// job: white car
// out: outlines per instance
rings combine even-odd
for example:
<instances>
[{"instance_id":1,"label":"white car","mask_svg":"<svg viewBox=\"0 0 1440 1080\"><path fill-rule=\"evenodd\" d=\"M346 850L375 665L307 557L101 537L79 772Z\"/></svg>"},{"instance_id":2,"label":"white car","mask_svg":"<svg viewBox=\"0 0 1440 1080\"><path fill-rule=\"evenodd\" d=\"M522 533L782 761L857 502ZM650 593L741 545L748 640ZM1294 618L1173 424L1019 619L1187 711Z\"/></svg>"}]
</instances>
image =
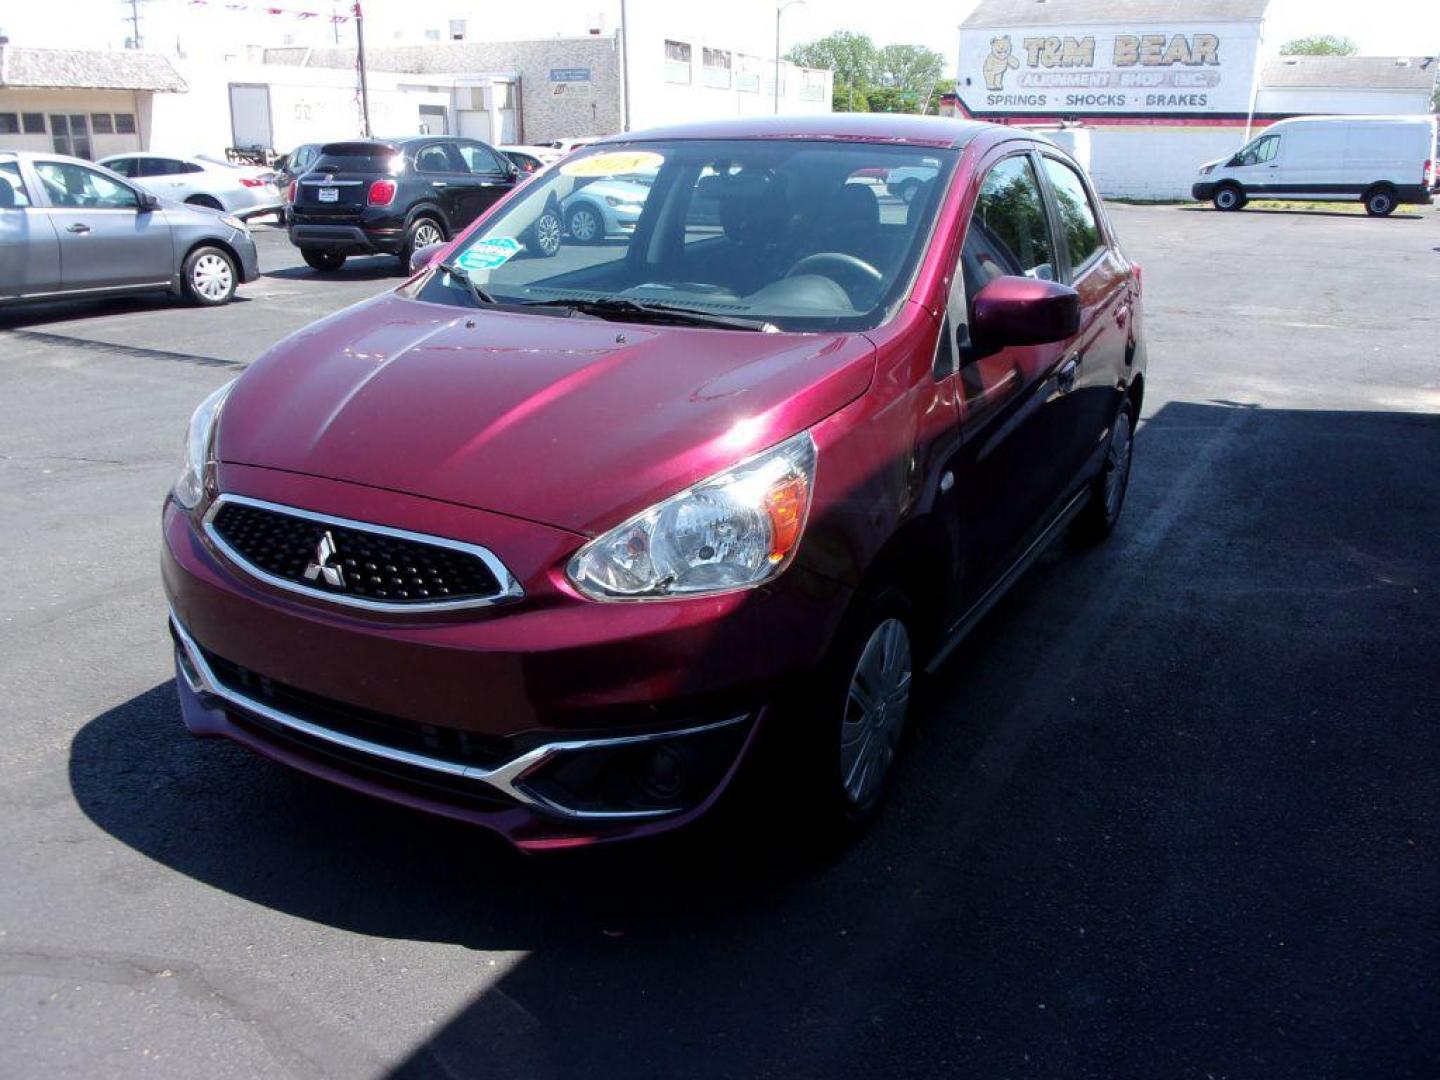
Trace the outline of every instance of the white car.
<instances>
[{"instance_id":1,"label":"white car","mask_svg":"<svg viewBox=\"0 0 1440 1080\"><path fill-rule=\"evenodd\" d=\"M565 230L574 242L582 244L598 243L606 239L633 233L649 192L654 175L632 174L628 176L596 180L585 185L561 201L560 208Z\"/></svg>"},{"instance_id":2,"label":"white car","mask_svg":"<svg viewBox=\"0 0 1440 1080\"><path fill-rule=\"evenodd\" d=\"M603 136L589 136L585 137L576 137L553 140L543 145L553 150L559 151L560 155L564 156L581 147L589 145L600 140Z\"/></svg>"},{"instance_id":3,"label":"white car","mask_svg":"<svg viewBox=\"0 0 1440 1080\"><path fill-rule=\"evenodd\" d=\"M269 213L284 213L285 197L273 180L273 173L253 166L239 166L207 160L202 157L189 157L150 153L128 153L103 158L100 164L134 181L141 187L162 199L220 210L243 218Z\"/></svg>"}]
</instances>

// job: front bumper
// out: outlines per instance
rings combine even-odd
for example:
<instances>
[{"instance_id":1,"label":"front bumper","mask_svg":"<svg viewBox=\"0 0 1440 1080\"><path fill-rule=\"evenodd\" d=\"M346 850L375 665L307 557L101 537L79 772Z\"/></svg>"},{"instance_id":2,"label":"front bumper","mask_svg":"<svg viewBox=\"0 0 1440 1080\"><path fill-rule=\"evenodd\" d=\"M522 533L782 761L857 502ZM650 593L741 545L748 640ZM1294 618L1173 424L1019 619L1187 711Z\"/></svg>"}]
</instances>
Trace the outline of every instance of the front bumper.
<instances>
[{"instance_id":1,"label":"front bumper","mask_svg":"<svg viewBox=\"0 0 1440 1080\"><path fill-rule=\"evenodd\" d=\"M1212 181L1196 181L1192 186L1191 192L1193 200L1200 201L1209 201L1213 196L1218 185Z\"/></svg>"},{"instance_id":2,"label":"front bumper","mask_svg":"<svg viewBox=\"0 0 1440 1080\"><path fill-rule=\"evenodd\" d=\"M743 762L777 692L819 661L846 599L830 585L765 598L757 593L660 604L597 604L555 587L558 568L583 539L557 530L339 483L225 465L226 489L270 499L314 510L488 545L526 585L525 601L484 609L413 616L351 611L275 589L231 562L187 514L168 502L164 514L163 570L177 648L177 680L186 724L195 734L224 736L291 766L366 794L491 828L524 849L640 837L692 822L718 800ZM673 807L609 796L617 782L604 771L647 768L656 753L689 760L693 782ZM571 782L588 767L600 778ZM602 798L584 784L610 784Z\"/></svg>"},{"instance_id":3,"label":"front bumper","mask_svg":"<svg viewBox=\"0 0 1440 1080\"><path fill-rule=\"evenodd\" d=\"M257 280L260 276L257 248L252 236L236 234L232 239L231 244L239 258L240 266L240 283L248 283Z\"/></svg>"}]
</instances>

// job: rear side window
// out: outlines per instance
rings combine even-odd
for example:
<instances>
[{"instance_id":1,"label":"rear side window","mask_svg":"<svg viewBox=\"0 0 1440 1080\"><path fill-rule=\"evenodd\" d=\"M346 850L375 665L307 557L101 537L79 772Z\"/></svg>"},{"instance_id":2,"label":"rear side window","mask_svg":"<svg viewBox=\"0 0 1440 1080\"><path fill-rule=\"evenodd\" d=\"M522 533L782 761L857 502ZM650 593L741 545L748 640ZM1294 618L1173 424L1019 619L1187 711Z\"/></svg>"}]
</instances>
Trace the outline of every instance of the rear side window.
<instances>
[{"instance_id":1,"label":"rear side window","mask_svg":"<svg viewBox=\"0 0 1440 1080\"><path fill-rule=\"evenodd\" d=\"M1081 177L1072 167L1049 156L1043 158L1044 166L1056 199L1064 242L1068 251L1072 275L1080 270L1104 245L1095 210Z\"/></svg>"},{"instance_id":2,"label":"rear side window","mask_svg":"<svg viewBox=\"0 0 1440 1080\"><path fill-rule=\"evenodd\" d=\"M453 173L465 171L451 155L451 148L443 144L431 144L421 148L415 155L415 167L418 172L431 173Z\"/></svg>"},{"instance_id":3,"label":"rear side window","mask_svg":"<svg viewBox=\"0 0 1440 1080\"><path fill-rule=\"evenodd\" d=\"M133 177L137 175L135 169L136 159L132 158L122 158L107 162L106 167L119 174L128 177Z\"/></svg>"},{"instance_id":4,"label":"rear side window","mask_svg":"<svg viewBox=\"0 0 1440 1080\"><path fill-rule=\"evenodd\" d=\"M962 270L967 294L971 299L989 282L1001 276L1025 276L1047 280L1055 279L1055 253L1040 187L1030 156L1023 154L1004 159L991 169L984 181L967 231L962 256Z\"/></svg>"},{"instance_id":5,"label":"rear side window","mask_svg":"<svg viewBox=\"0 0 1440 1080\"><path fill-rule=\"evenodd\" d=\"M9 198L0 190L0 209L26 207L32 205L19 172L18 162L13 161L0 161L0 184L10 192Z\"/></svg>"}]
</instances>

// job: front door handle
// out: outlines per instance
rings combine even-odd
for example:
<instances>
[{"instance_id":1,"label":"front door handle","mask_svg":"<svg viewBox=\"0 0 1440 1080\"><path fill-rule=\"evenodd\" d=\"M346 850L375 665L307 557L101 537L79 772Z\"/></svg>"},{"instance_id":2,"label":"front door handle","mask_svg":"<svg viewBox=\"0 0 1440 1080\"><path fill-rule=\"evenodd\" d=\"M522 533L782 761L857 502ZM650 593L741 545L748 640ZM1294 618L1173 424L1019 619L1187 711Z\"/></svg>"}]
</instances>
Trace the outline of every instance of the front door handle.
<instances>
[{"instance_id":1,"label":"front door handle","mask_svg":"<svg viewBox=\"0 0 1440 1080\"><path fill-rule=\"evenodd\" d=\"M432 182L432 187L437 188L443 188L447 186L447 182L439 180Z\"/></svg>"},{"instance_id":2,"label":"front door handle","mask_svg":"<svg viewBox=\"0 0 1440 1080\"><path fill-rule=\"evenodd\" d=\"M1075 354L1062 364L1056 375L1057 385L1062 393L1070 391L1075 383L1079 366L1083 357L1082 354Z\"/></svg>"},{"instance_id":3,"label":"front door handle","mask_svg":"<svg viewBox=\"0 0 1440 1080\"><path fill-rule=\"evenodd\" d=\"M67 231L74 234L86 234L92 230L89 226L82 223L74 223L67 227Z\"/></svg>"}]
</instances>

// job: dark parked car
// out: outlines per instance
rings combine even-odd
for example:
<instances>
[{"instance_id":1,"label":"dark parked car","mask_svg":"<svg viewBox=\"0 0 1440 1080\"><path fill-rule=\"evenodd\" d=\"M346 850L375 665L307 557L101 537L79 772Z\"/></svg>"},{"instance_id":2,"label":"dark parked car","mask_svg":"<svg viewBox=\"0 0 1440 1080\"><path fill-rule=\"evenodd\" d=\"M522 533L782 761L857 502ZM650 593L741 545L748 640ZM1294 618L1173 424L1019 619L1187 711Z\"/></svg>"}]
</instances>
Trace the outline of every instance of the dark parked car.
<instances>
[{"instance_id":1,"label":"dark parked car","mask_svg":"<svg viewBox=\"0 0 1440 1080\"><path fill-rule=\"evenodd\" d=\"M581 151L533 179L447 248L417 254L412 280L282 342L200 406L189 424L187 464L163 512L164 567L184 721L195 734L227 737L295 768L363 792L494 829L525 849L572 846L672 829L706 813L752 756L766 756L787 806L813 828L846 836L877 812L906 732L913 679L935 668L1055 536L1103 540L1122 512L1145 383L1140 269L1126 258L1082 168L1053 144L1016 128L924 117L840 114L700 124L626 135ZM546 260L517 240L577 187L639 169L656 173L635 228L610 247L571 247ZM934 166L909 203L875 197L875 172ZM692 214L702 193L719 207Z\"/></svg>"},{"instance_id":2,"label":"dark parked car","mask_svg":"<svg viewBox=\"0 0 1440 1080\"><path fill-rule=\"evenodd\" d=\"M224 304L233 297L237 285L259 277L257 249L244 222L229 214L160 199L112 171L83 160L40 152L0 152L0 302L75 296L96 296L163 290L205 306Z\"/></svg>"},{"instance_id":3,"label":"dark parked car","mask_svg":"<svg viewBox=\"0 0 1440 1080\"><path fill-rule=\"evenodd\" d=\"M340 269L348 255L394 254L407 266L412 250L451 238L515 186L518 170L510 161L484 143L472 139L442 136L420 136L392 141L365 140L324 144L311 168L291 185L289 235L310 267L328 271Z\"/></svg>"}]
</instances>

